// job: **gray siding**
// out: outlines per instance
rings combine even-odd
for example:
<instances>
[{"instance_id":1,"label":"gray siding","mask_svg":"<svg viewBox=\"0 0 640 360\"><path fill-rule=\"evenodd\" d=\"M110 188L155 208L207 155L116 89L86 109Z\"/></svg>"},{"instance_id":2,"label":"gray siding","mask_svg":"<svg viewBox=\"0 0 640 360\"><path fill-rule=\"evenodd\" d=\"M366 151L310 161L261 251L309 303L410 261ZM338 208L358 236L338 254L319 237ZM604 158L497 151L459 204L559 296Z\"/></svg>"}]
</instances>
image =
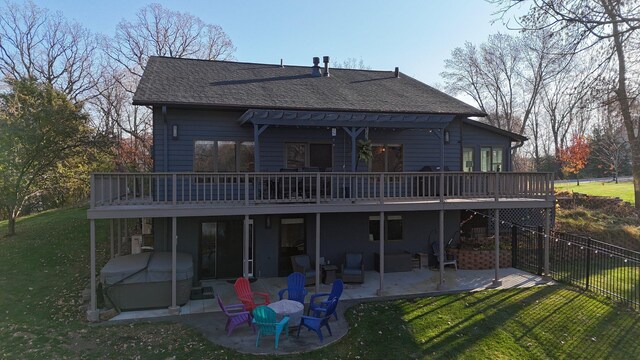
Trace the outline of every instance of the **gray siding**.
<instances>
[{"instance_id":1,"label":"gray siding","mask_svg":"<svg viewBox=\"0 0 640 360\"><path fill-rule=\"evenodd\" d=\"M363 252L366 270L374 270L374 253L379 251L379 243L368 239L370 215L378 215L378 213L347 213L345 214L322 214L321 219L321 256L339 266L344 262L344 254L348 252ZM255 276L260 277L275 277L278 273L279 239L280 235L280 218L285 217L301 217L305 218L307 254L315 259L315 214L297 214L289 216L272 216L270 229L265 228L265 216L253 216L255 233ZM403 215L403 241L385 241L385 252L394 253L407 251L411 253L423 252L432 253L430 242L438 241L438 212L423 212L386 213L386 215ZM212 221L212 218L178 218L178 252L190 253L194 260L194 281L198 281L200 224L205 221ZM155 250L171 251L170 235L171 231L171 219L157 218L154 223ZM445 215L445 242L453 237L457 242L460 219L460 211L447 211ZM429 263L434 264L432 255Z\"/></svg>"},{"instance_id":2,"label":"gray siding","mask_svg":"<svg viewBox=\"0 0 640 360\"><path fill-rule=\"evenodd\" d=\"M193 170L193 145L195 140L212 140L253 141L253 126L239 126L238 119L243 112L184 109L167 108L166 133L160 106L154 109L154 127L153 131L154 143L153 151L155 171L165 171L165 140L167 144L168 166L166 170L184 172ZM260 150L261 171L277 171L285 166L285 143L292 142L325 143L333 145L333 171L351 171L351 139L341 127L337 129L336 136L332 137L330 128L304 128L271 126L264 131L260 137ZM371 129L368 136L374 144L402 144L404 153L404 171L417 171L426 165L441 165L440 135L425 129ZM459 170L461 163L460 157L461 151L461 122L457 119L451 123L447 129L450 133L450 143L444 145L444 161L450 170ZM173 140L171 132L173 124L178 125L178 138ZM360 163L358 171L367 171L366 164ZM485 138L483 134L471 136L469 141L480 138ZM470 131L471 127L467 126L464 131ZM489 133L479 128L478 132ZM496 136L504 141L503 137L488 133Z\"/></svg>"},{"instance_id":3,"label":"gray siding","mask_svg":"<svg viewBox=\"0 0 640 360\"><path fill-rule=\"evenodd\" d=\"M500 146L503 150L503 163L505 167L504 171L511 171L510 156L510 151L511 141L508 137L468 124L461 124L461 147L474 147L474 171L480 171L480 148L483 146L489 146L493 147ZM458 169L461 165L461 158L459 155L458 160Z\"/></svg>"}]
</instances>

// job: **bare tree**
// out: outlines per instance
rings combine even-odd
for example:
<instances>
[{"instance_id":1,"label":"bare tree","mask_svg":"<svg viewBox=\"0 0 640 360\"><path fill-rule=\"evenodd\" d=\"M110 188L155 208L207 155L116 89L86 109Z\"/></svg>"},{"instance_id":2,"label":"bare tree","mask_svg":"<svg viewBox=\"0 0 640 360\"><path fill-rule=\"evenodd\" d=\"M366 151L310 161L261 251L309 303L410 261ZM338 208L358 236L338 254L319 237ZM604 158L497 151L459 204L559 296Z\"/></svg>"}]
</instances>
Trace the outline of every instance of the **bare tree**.
<instances>
[{"instance_id":1,"label":"bare tree","mask_svg":"<svg viewBox=\"0 0 640 360\"><path fill-rule=\"evenodd\" d=\"M502 34L495 34L490 36L486 42L477 46L467 42L462 48L455 48L450 59L445 61L446 71L441 74L446 82L446 89L455 94L464 94L471 97L484 112L488 114L487 120L491 125L522 134L526 129L541 90L545 81L556 74L562 68L557 57L549 55L547 50L557 45L557 41L548 35L523 37L518 37Z\"/></svg>"},{"instance_id":2,"label":"bare tree","mask_svg":"<svg viewBox=\"0 0 640 360\"><path fill-rule=\"evenodd\" d=\"M365 64L362 58L358 59L353 57L349 57L342 61L334 59L332 63L332 67L337 68L352 69L365 70L369 70L372 68Z\"/></svg>"},{"instance_id":3,"label":"bare tree","mask_svg":"<svg viewBox=\"0 0 640 360\"><path fill-rule=\"evenodd\" d=\"M634 1L610 0L531 0L529 13L518 21L520 27L525 30L537 32L542 31L550 31L563 37L574 47L576 52L595 52L598 58L604 59L601 66L609 72L603 74L611 92L615 97L615 101L618 105L622 124L625 129L632 153L632 171L634 179L635 201L636 207L640 209L640 138L638 134L640 124L637 120L637 115L632 112L640 94L638 80L638 66L640 61L638 31L640 27L640 6ZM504 19L511 8L524 2L520 0L495 0Z\"/></svg>"},{"instance_id":4,"label":"bare tree","mask_svg":"<svg viewBox=\"0 0 640 360\"><path fill-rule=\"evenodd\" d=\"M182 58L193 58L211 60L224 60L231 59L235 48L229 37L220 26L206 23L194 15L167 9L158 4L151 4L139 9L133 21L123 20L119 23L114 38L102 37L102 46L106 55L110 60L100 77L99 95L93 103L98 110L104 127L113 131L119 135L117 140L118 144L127 144L127 149L133 149L136 154L150 154L151 140L149 133L151 126L151 113L148 109L131 106L131 99L141 77L144 68L150 56L164 56ZM135 163L144 164L150 163L142 158ZM132 137L134 141L128 141L122 137Z\"/></svg>"},{"instance_id":5,"label":"bare tree","mask_svg":"<svg viewBox=\"0 0 640 360\"><path fill-rule=\"evenodd\" d=\"M20 79L33 78L50 84L67 95L74 102L82 101L94 95L93 91L96 83L94 71L99 58L96 37L79 23L66 21L60 13L52 13L29 1L23 4L7 3L0 10L0 73L3 77L11 79Z\"/></svg>"}]
</instances>

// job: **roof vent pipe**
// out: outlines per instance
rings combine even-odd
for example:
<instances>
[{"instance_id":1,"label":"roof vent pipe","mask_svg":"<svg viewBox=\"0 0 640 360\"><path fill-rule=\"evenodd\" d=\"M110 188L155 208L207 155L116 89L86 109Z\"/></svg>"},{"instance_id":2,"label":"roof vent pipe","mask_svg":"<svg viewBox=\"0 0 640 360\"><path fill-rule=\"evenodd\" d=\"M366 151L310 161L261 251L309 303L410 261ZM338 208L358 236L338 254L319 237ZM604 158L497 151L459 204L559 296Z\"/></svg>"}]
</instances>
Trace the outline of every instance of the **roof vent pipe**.
<instances>
[{"instance_id":1,"label":"roof vent pipe","mask_svg":"<svg viewBox=\"0 0 640 360\"><path fill-rule=\"evenodd\" d=\"M395 69L394 74L395 78L399 78L399 67L395 67Z\"/></svg>"},{"instance_id":2,"label":"roof vent pipe","mask_svg":"<svg viewBox=\"0 0 640 360\"><path fill-rule=\"evenodd\" d=\"M322 76L321 71L319 65L319 61L320 63L319 57L313 57L313 64L314 64L312 68L311 76L315 77L319 77Z\"/></svg>"},{"instance_id":3,"label":"roof vent pipe","mask_svg":"<svg viewBox=\"0 0 640 360\"><path fill-rule=\"evenodd\" d=\"M324 71L323 75L326 77L330 77L329 68L329 56L323 56L324 70Z\"/></svg>"},{"instance_id":4,"label":"roof vent pipe","mask_svg":"<svg viewBox=\"0 0 640 360\"><path fill-rule=\"evenodd\" d=\"M280 60L280 67L284 68L284 65L282 57Z\"/></svg>"}]
</instances>

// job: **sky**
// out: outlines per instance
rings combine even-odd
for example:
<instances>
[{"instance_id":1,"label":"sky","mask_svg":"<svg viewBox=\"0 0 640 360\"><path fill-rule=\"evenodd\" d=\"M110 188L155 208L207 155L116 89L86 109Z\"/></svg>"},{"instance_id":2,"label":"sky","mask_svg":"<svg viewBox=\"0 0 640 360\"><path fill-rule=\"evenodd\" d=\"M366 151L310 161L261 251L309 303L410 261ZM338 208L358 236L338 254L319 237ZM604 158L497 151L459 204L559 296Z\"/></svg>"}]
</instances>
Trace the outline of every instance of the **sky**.
<instances>
[{"instance_id":1,"label":"sky","mask_svg":"<svg viewBox=\"0 0 640 360\"><path fill-rule=\"evenodd\" d=\"M230 0L226 1L184 0L157 1L164 7L196 15L206 22L220 25L230 37L237 49L234 55L239 62L279 63L282 58L285 64L312 66L312 57L329 55L333 61L349 58L362 59L365 64L376 70L393 70L397 65L400 71L432 86L443 82L439 75L444 69L444 61L455 47L460 47L467 41L478 44L486 40L491 33L510 31L500 22L491 25L497 7L482 0L360 1L286 1ZM62 12L65 17L76 20L95 32L113 36L117 25L123 19L133 19L137 10L150 2L134 0L87 1L73 0L34 0L39 6Z\"/></svg>"}]
</instances>

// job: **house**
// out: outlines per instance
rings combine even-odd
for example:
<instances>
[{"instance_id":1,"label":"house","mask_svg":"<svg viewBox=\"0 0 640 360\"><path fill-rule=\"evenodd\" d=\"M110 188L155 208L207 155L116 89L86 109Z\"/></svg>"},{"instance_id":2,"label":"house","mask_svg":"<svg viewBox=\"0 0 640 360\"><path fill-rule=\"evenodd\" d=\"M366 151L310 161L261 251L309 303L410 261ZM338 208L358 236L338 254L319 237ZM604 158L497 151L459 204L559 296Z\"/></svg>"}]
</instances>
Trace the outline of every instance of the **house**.
<instances>
[{"instance_id":1,"label":"house","mask_svg":"<svg viewBox=\"0 0 640 360\"><path fill-rule=\"evenodd\" d=\"M520 146L527 138L469 118L486 116L481 111L395 70L391 71L329 69L327 56L322 67L316 57L312 66L290 66L235 62L150 57L134 98L134 104L153 109L153 145L154 173L137 174L92 174L90 218L92 247L92 284L95 288L95 220L111 219L112 240L127 235L121 222L142 220L144 232L152 234L154 250L188 253L194 258L194 280L243 276L274 277L291 273L291 255L308 254L316 263L317 284L320 279L320 259L341 265L346 252L363 252L366 270L381 269L380 290L384 288L385 254L430 253L435 241L443 253L446 241L459 239L461 223L476 211L492 214L494 220L484 224L488 232L499 232L499 217L549 226L549 214L554 205L552 176L547 173L512 173L511 149ZM88 315L95 316L95 300ZM358 155L371 149L371 157ZM177 309L174 289L172 308Z\"/></svg>"}]
</instances>

